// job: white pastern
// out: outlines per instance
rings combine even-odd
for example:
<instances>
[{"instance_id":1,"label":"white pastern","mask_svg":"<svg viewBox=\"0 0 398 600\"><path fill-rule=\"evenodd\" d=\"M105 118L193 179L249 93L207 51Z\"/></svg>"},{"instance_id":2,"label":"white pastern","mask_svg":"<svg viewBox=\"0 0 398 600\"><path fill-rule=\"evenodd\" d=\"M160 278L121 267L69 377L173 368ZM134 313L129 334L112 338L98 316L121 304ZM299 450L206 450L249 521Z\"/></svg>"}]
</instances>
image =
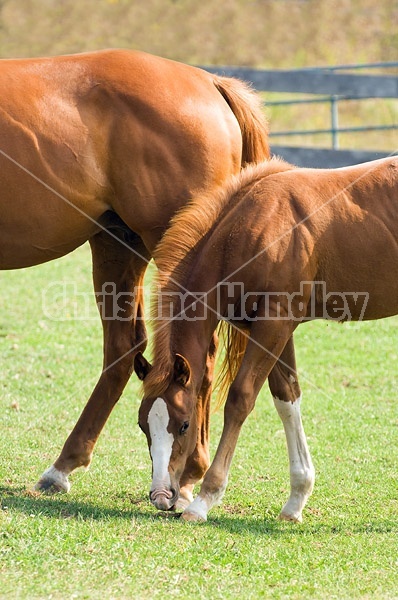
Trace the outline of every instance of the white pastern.
<instances>
[{"instance_id":1,"label":"white pastern","mask_svg":"<svg viewBox=\"0 0 398 600\"><path fill-rule=\"evenodd\" d=\"M288 501L283 508L280 516L282 519L302 522L302 511L313 489L315 477L315 473L308 447L305 434L302 423L300 410L301 396L293 403L282 401L274 397L274 403L283 424L286 436L290 467L290 479L291 493Z\"/></svg>"},{"instance_id":2,"label":"white pastern","mask_svg":"<svg viewBox=\"0 0 398 600\"><path fill-rule=\"evenodd\" d=\"M193 502L188 506L182 514L182 518L187 521L192 521L203 522L207 520L207 514L210 508L207 504L206 501L199 496L197 496Z\"/></svg>"},{"instance_id":3,"label":"white pastern","mask_svg":"<svg viewBox=\"0 0 398 600\"><path fill-rule=\"evenodd\" d=\"M206 521L208 512L212 507L221 503L224 493L226 487L226 483L218 492L212 494L206 493L205 498L198 495L192 503L186 508L182 514L182 518L187 521Z\"/></svg>"},{"instance_id":4,"label":"white pastern","mask_svg":"<svg viewBox=\"0 0 398 600\"><path fill-rule=\"evenodd\" d=\"M148 423L151 440L150 452L153 466L153 474L152 489L156 489L166 486L169 488L171 484L168 468L172 450L173 440L173 435L166 430L170 419L166 403L163 399L159 397L154 402L148 414Z\"/></svg>"},{"instance_id":5,"label":"white pastern","mask_svg":"<svg viewBox=\"0 0 398 600\"><path fill-rule=\"evenodd\" d=\"M71 487L66 474L62 472L57 469L52 465L42 474L41 478L37 484L36 483L35 489L39 491L49 489L52 487L58 491L69 492Z\"/></svg>"}]
</instances>

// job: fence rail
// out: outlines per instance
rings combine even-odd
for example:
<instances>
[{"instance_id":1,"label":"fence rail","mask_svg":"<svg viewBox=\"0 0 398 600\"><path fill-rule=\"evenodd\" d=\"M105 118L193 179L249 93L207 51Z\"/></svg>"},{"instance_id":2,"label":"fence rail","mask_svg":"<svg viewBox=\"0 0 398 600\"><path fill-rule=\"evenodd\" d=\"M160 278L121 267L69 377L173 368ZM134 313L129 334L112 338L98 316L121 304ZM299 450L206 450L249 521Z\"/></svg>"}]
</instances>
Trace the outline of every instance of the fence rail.
<instances>
[{"instance_id":1,"label":"fence rail","mask_svg":"<svg viewBox=\"0 0 398 600\"><path fill-rule=\"evenodd\" d=\"M398 78L394 76L351 74L331 72L321 69L273 70L260 70L243 67L234 67L223 66L219 67L202 67L211 72L239 78L253 83L257 90L262 91L305 93L339 95L337 96L353 95L359 98L370 97L393 98L398 97ZM397 66L398 62L390 64Z\"/></svg>"},{"instance_id":2,"label":"fence rail","mask_svg":"<svg viewBox=\"0 0 398 600\"><path fill-rule=\"evenodd\" d=\"M278 131L270 133L270 138L327 134L331 135L331 149L272 145L272 151L301 166L328 166L332 167L358 163L390 155L390 152L339 150L339 133L398 130L398 122L391 125L376 125L340 128L338 108L340 100L363 100L373 98L398 98L398 75L367 75L338 72L344 70L377 69L398 69L398 62L344 65L321 68L311 68L292 70L274 70L227 66L213 67L201 67L212 73L238 78L251 83L258 91L267 92L300 93L313 94L315 98L283 100L266 103L271 106L282 105L330 103L330 127L323 129Z\"/></svg>"}]
</instances>

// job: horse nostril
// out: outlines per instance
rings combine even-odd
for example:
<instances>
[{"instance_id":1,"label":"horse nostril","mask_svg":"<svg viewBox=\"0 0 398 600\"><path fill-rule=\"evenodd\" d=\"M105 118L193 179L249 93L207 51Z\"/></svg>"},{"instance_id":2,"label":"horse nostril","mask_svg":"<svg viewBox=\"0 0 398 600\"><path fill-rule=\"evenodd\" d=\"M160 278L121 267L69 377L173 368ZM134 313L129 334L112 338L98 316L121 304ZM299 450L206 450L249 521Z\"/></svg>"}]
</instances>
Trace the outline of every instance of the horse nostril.
<instances>
[{"instance_id":1,"label":"horse nostril","mask_svg":"<svg viewBox=\"0 0 398 600\"><path fill-rule=\"evenodd\" d=\"M156 489L150 490L149 495L149 499L152 504L157 508L164 511L171 510L176 503L178 499L179 495L179 485L175 488L169 487L160 489Z\"/></svg>"}]
</instances>

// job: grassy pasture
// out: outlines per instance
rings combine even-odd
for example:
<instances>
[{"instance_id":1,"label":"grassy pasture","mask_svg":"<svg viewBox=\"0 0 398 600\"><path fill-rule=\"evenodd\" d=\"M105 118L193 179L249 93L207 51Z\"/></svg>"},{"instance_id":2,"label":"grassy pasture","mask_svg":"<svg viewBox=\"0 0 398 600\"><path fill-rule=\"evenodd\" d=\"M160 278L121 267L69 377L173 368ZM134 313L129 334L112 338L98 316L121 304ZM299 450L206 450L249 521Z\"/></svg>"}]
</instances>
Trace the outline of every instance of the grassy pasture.
<instances>
[{"instance_id":1,"label":"grassy pasture","mask_svg":"<svg viewBox=\"0 0 398 600\"><path fill-rule=\"evenodd\" d=\"M242 598L396 598L398 589L397 462L398 418L396 398L397 318L371 323L341 326L320 322L303 325L295 335L304 397L303 418L317 474L316 488L306 508L302 526L276 520L288 491L288 466L284 435L266 386L242 431L223 505L211 511L207 525L186 524L174 518L160 518L147 499L150 480L150 465L145 439L136 426L140 387L134 377L102 433L90 471L73 474L71 494L58 497L39 496L29 491L43 470L51 463L76 420L99 374L101 361L101 331L91 296L91 270L88 246L54 263L26 270L0 273L1 289L0 335L1 370L0 423L0 597L28 599L103 598ZM51 282L73 282L79 295L70 294L65 304L55 297ZM212 446L213 452L221 429L221 414L215 413L212 420ZM48 318L57 308L63 321ZM73 315L87 315L85 320L74 320ZM85 306L87 291L90 307Z\"/></svg>"},{"instance_id":2,"label":"grassy pasture","mask_svg":"<svg viewBox=\"0 0 398 600\"><path fill-rule=\"evenodd\" d=\"M231 469L230 482L222 506L210 512L208 524L196 525L159 517L149 504L150 464L145 440L136 424L141 389L134 376L101 435L90 471L73 474L71 494L52 498L30 492L43 470L52 463L78 417L100 373L102 335L91 292L90 254L87 245L64 259L27 270L0 273L0 599L109 599L190 598L233 599L387 599L398 598L397 373L397 318L357 326L313 323L300 327L295 338L304 397L303 418L317 474L316 487L305 511L302 526L277 521L277 515L288 494L288 464L284 435L266 386L243 430ZM0 3L0 49L2 57L49 55L115 46L137 48L194 64L237 64L273 68L282 68L396 60L396 4L387 0L354 0L291 2L234 0L227 3L151 0L145 3L124 0L62 0L5 0ZM368 100L357 106L351 102L340 108L341 126L396 123L397 101ZM315 108L268 108L272 130L325 127L330 118L327 107ZM340 137L340 146L396 150L396 132L348 135ZM212 417L212 448L214 452L223 421L219 412ZM67 282L67 302L55 296L62 288L50 284ZM331 139L315 137L307 143L329 146ZM276 138L274 143L293 142ZM263 99L277 99L271 93Z\"/></svg>"}]
</instances>

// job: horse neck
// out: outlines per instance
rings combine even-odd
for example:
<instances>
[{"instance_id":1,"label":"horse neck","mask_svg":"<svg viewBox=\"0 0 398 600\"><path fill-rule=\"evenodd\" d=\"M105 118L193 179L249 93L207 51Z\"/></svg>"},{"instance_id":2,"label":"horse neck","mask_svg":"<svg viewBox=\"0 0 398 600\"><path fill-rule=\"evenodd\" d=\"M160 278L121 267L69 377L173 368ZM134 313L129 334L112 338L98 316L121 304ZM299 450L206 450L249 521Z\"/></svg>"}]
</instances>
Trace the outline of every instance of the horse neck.
<instances>
[{"instance_id":1,"label":"horse neck","mask_svg":"<svg viewBox=\"0 0 398 600\"><path fill-rule=\"evenodd\" d=\"M169 315L168 302L170 298L173 308L172 313L173 317L167 333L170 360L174 361L175 354L181 354L187 359L191 366L195 381L202 380L210 344L218 322L216 287L219 275L213 264L207 264L203 257L202 249L198 248L186 257L179 271L175 271L168 284L161 292L165 293L166 309Z\"/></svg>"},{"instance_id":2,"label":"horse neck","mask_svg":"<svg viewBox=\"0 0 398 600\"><path fill-rule=\"evenodd\" d=\"M203 377L210 344L218 323L217 307L213 299L214 294L210 294L211 304L205 296L202 301L196 300L197 309L193 310L189 308L192 303L191 296L187 296L186 314L181 316L178 320L173 320L170 338L171 346L173 354L177 353L183 355L189 362L195 382L200 386Z\"/></svg>"},{"instance_id":3,"label":"horse neck","mask_svg":"<svg viewBox=\"0 0 398 600\"><path fill-rule=\"evenodd\" d=\"M202 240L187 252L184 257L172 270L167 273L167 264L161 263L160 267L166 275L165 279L160 278L160 299L162 310L167 317L172 315L172 320L166 328L163 335L160 329L157 345L161 355L168 357L169 365L174 363L175 354L181 354L189 361L196 381L200 381L204 370L211 340L219 321L218 310L217 286L222 276L221 272L222 266L218 266L218 261L214 259L214 252L206 234Z\"/></svg>"}]
</instances>

